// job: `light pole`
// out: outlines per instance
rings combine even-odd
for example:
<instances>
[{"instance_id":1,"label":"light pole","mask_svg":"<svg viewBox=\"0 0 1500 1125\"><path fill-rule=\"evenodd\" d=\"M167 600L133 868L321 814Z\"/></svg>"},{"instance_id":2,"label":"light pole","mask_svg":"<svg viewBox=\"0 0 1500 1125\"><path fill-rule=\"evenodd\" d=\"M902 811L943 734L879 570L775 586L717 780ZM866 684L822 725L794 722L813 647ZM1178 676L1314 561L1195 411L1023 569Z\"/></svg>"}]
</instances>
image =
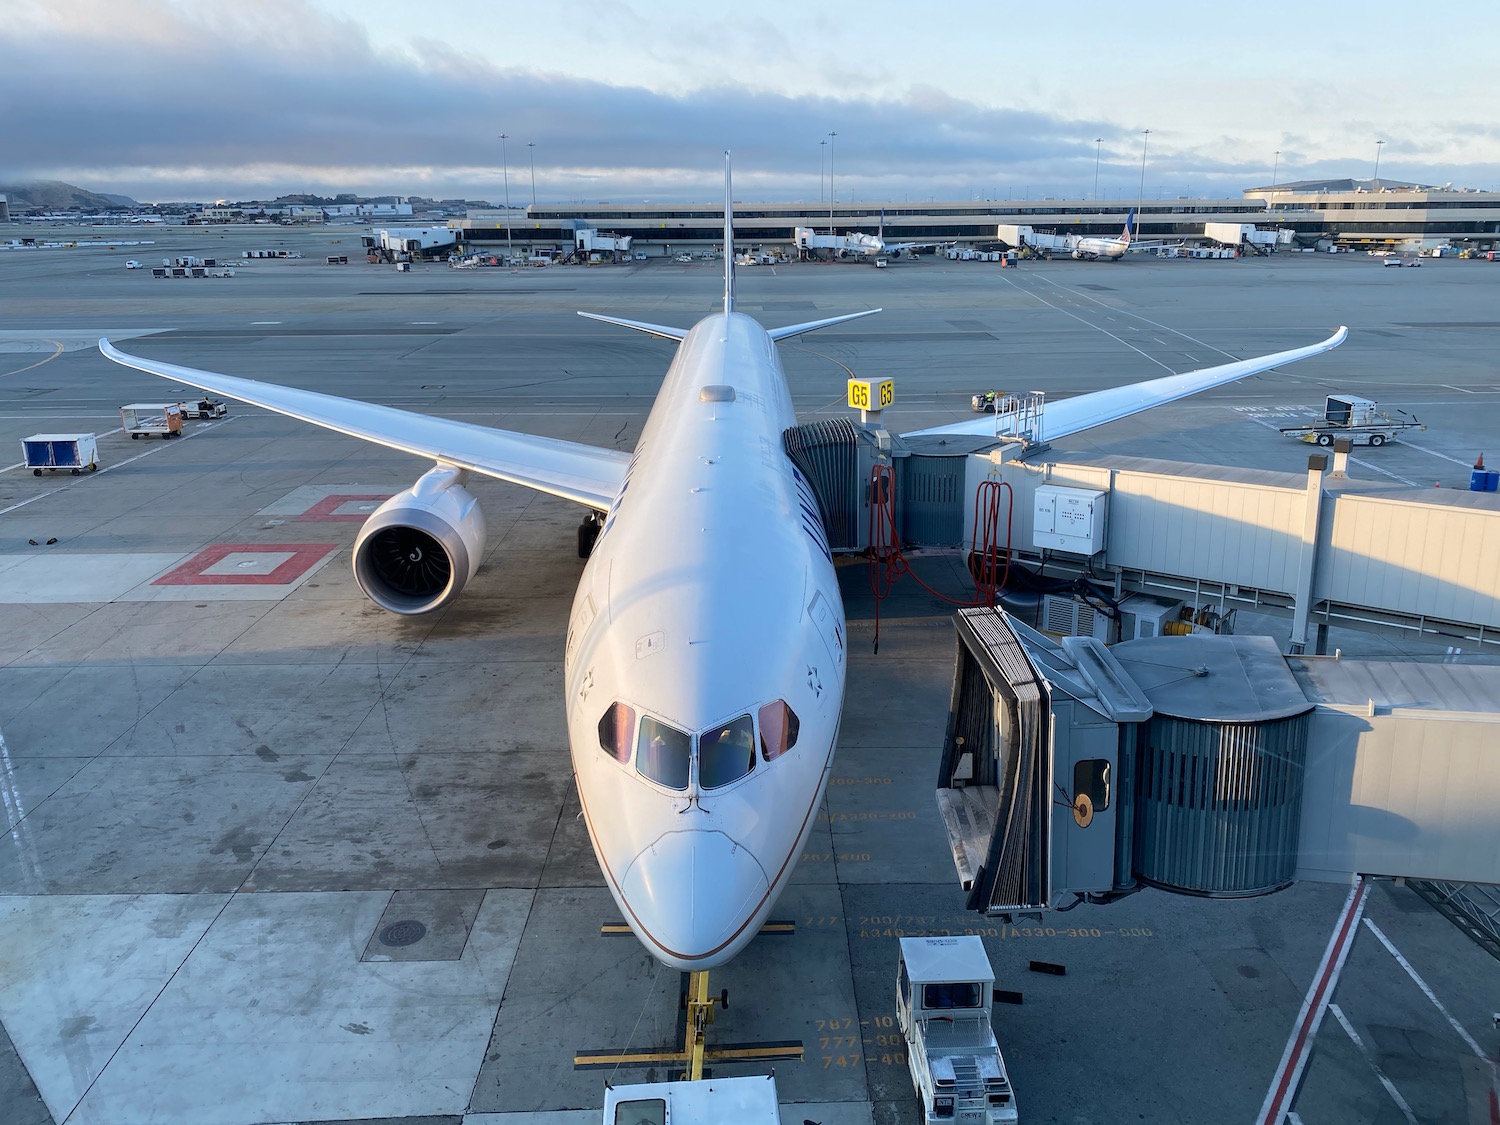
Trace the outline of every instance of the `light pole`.
<instances>
[{"instance_id":1,"label":"light pole","mask_svg":"<svg viewBox=\"0 0 1500 1125\"><path fill-rule=\"evenodd\" d=\"M1382 140L1376 140L1376 156L1374 172L1374 181L1373 185L1376 190L1379 190L1379 167L1381 152L1381 148L1385 142Z\"/></svg>"},{"instance_id":2,"label":"light pole","mask_svg":"<svg viewBox=\"0 0 1500 1125\"><path fill-rule=\"evenodd\" d=\"M1275 162L1273 165L1272 187L1274 188L1278 182L1277 177L1279 170L1279 162L1280 150L1275 150Z\"/></svg>"},{"instance_id":3,"label":"light pole","mask_svg":"<svg viewBox=\"0 0 1500 1125\"><path fill-rule=\"evenodd\" d=\"M1096 204L1099 198L1099 190L1098 186L1099 182L1100 154L1102 143L1102 138L1096 138L1096 166L1093 197Z\"/></svg>"},{"instance_id":4,"label":"light pole","mask_svg":"<svg viewBox=\"0 0 1500 1125\"><path fill-rule=\"evenodd\" d=\"M825 172L827 148L828 141L825 139L820 140L820 206L826 199Z\"/></svg>"},{"instance_id":5,"label":"light pole","mask_svg":"<svg viewBox=\"0 0 1500 1125\"><path fill-rule=\"evenodd\" d=\"M1144 180L1146 165L1147 147L1151 130L1147 129L1143 131L1143 145L1140 183L1138 188L1137 221L1137 237L1140 233L1142 228L1141 204L1143 200Z\"/></svg>"},{"instance_id":6,"label":"light pole","mask_svg":"<svg viewBox=\"0 0 1500 1125\"><path fill-rule=\"evenodd\" d=\"M834 208L836 197L836 193L834 185L834 139L837 135L836 131L830 131L829 136L829 196L830 218L830 235L835 235L834 222Z\"/></svg>"},{"instance_id":7,"label":"light pole","mask_svg":"<svg viewBox=\"0 0 1500 1125\"><path fill-rule=\"evenodd\" d=\"M528 147L530 159L531 186L532 202L532 208L535 209L536 205L536 194L535 175L534 156L535 142L528 142Z\"/></svg>"},{"instance_id":8,"label":"light pole","mask_svg":"<svg viewBox=\"0 0 1500 1125\"><path fill-rule=\"evenodd\" d=\"M508 191L508 161L505 142L508 138L508 134L503 133L498 136L502 143L502 157L504 192L505 220L508 264L513 265L511 226L510 219L510 205Z\"/></svg>"}]
</instances>

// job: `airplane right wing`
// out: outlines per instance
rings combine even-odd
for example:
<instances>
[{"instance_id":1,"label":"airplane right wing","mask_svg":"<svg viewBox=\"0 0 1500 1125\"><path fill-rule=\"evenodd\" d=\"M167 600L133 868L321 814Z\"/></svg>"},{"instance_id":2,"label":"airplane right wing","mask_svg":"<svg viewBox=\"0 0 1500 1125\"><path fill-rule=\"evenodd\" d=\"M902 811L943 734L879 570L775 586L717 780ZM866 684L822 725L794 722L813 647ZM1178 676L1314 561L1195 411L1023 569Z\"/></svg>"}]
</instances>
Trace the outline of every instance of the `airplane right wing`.
<instances>
[{"instance_id":1,"label":"airplane right wing","mask_svg":"<svg viewBox=\"0 0 1500 1125\"><path fill-rule=\"evenodd\" d=\"M1268 370L1333 349L1343 343L1348 333L1347 327L1340 327L1332 336L1316 344L1249 359L1049 402L1043 408L1042 439L1060 438ZM997 421L993 415L983 415L972 420L906 433L902 437L956 434L994 435Z\"/></svg>"},{"instance_id":2,"label":"airplane right wing","mask_svg":"<svg viewBox=\"0 0 1500 1125\"><path fill-rule=\"evenodd\" d=\"M607 512L617 495L630 459L629 453L552 438L496 429L325 394L161 362L121 352L103 338L98 345L103 356L125 366L234 399L374 443L525 486Z\"/></svg>"}]
</instances>

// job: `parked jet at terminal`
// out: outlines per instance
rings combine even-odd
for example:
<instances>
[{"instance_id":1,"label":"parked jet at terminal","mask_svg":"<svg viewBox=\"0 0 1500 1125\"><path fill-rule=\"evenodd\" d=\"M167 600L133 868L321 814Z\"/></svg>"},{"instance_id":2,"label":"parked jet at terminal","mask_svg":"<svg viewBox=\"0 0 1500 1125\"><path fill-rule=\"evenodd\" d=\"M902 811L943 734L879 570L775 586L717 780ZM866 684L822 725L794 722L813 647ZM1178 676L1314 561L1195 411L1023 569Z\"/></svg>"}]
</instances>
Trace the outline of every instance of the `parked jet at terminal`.
<instances>
[{"instance_id":1,"label":"parked jet at terminal","mask_svg":"<svg viewBox=\"0 0 1500 1125\"><path fill-rule=\"evenodd\" d=\"M800 253L807 256L827 255L841 259L852 259L874 261L886 256L897 256L908 251L945 245L940 242L919 242L887 243L884 239L884 216L882 211L877 232L874 236L860 232L819 234L814 228L794 227L794 239Z\"/></svg>"},{"instance_id":2,"label":"parked jet at terminal","mask_svg":"<svg viewBox=\"0 0 1500 1125\"><path fill-rule=\"evenodd\" d=\"M665 965L701 971L726 963L752 940L786 885L811 831L829 777L844 695L847 639L840 592L815 495L783 450L783 433L797 422L775 343L879 309L768 330L735 308L734 255L725 254L723 308L688 329L583 314L679 343L633 454L479 426L128 355L101 339L100 352L115 362L432 460L436 466L373 513L353 545L353 571L367 597L392 612L417 615L448 605L477 570L485 544L484 516L464 484L469 473L491 476L574 501L590 510L579 540L590 552L572 607L565 643L564 698L574 772L590 839L612 895L639 940ZM1319 344L1050 403L1044 415L1048 436L1062 436L1333 348L1346 337L1342 329ZM725 247L734 246L726 153ZM961 432L975 422L923 432Z\"/></svg>"}]
</instances>

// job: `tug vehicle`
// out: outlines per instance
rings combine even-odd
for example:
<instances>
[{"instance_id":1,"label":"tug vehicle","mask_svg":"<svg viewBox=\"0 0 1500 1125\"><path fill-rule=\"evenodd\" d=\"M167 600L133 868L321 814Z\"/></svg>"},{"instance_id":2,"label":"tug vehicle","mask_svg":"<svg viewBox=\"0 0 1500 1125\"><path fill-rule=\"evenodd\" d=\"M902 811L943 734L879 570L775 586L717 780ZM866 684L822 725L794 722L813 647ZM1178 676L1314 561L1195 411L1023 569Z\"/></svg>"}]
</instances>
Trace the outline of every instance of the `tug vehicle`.
<instances>
[{"instance_id":1,"label":"tug vehicle","mask_svg":"<svg viewBox=\"0 0 1500 1125\"><path fill-rule=\"evenodd\" d=\"M980 938L976 936L899 938L896 1008L898 1025L907 1045L907 1062L923 1110L922 1125L945 1125L951 1121L977 1125L1011 1125L1019 1120L1015 1099L991 1021L994 975Z\"/></svg>"}]
</instances>

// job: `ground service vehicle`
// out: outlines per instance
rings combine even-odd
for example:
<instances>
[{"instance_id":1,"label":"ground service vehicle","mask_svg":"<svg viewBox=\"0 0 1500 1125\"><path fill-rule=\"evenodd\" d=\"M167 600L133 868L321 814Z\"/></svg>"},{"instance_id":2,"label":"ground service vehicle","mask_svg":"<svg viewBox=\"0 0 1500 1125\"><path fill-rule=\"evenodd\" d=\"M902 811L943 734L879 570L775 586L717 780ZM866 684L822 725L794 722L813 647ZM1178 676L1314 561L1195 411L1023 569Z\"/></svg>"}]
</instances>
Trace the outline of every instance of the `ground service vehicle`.
<instances>
[{"instance_id":1,"label":"ground service vehicle","mask_svg":"<svg viewBox=\"0 0 1500 1125\"><path fill-rule=\"evenodd\" d=\"M182 415L186 418L196 418L200 420L209 420L225 416L227 412L227 405L221 401L216 401L206 396L195 402L186 402L178 404Z\"/></svg>"},{"instance_id":2,"label":"ground service vehicle","mask_svg":"<svg viewBox=\"0 0 1500 1125\"><path fill-rule=\"evenodd\" d=\"M1335 440L1346 437L1353 445L1381 446L1410 430L1425 430L1425 426L1414 417L1403 420L1394 419L1389 413L1379 410L1376 401L1352 395L1333 395L1326 398L1324 418L1315 423L1279 428L1283 434L1323 446L1332 446Z\"/></svg>"},{"instance_id":3,"label":"ground service vehicle","mask_svg":"<svg viewBox=\"0 0 1500 1125\"><path fill-rule=\"evenodd\" d=\"M909 1068L923 1109L922 1125L956 1122L972 1125L1002 1125L1019 1121L1015 1100L991 1022L994 976L981 939L977 936L900 938L896 1005L898 1025L906 1041Z\"/></svg>"}]
</instances>

